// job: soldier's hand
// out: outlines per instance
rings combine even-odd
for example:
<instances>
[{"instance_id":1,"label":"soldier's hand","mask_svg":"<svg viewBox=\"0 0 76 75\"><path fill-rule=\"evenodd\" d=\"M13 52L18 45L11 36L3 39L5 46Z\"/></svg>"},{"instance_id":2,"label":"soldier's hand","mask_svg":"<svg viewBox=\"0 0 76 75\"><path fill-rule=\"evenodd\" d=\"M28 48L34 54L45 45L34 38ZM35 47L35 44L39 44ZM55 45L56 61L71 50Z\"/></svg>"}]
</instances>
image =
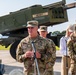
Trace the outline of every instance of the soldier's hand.
<instances>
[{"instance_id":1,"label":"soldier's hand","mask_svg":"<svg viewBox=\"0 0 76 75\"><path fill-rule=\"evenodd\" d=\"M30 58L34 56L34 53L31 51L27 51L24 55L25 58Z\"/></svg>"},{"instance_id":2,"label":"soldier's hand","mask_svg":"<svg viewBox=\"0 0 76 75\"><path fill-rule=\"evenodd\" d=\"M41 58L41 54L37 51L36 52L36 58Z\"/></svg>"}]
</instances>

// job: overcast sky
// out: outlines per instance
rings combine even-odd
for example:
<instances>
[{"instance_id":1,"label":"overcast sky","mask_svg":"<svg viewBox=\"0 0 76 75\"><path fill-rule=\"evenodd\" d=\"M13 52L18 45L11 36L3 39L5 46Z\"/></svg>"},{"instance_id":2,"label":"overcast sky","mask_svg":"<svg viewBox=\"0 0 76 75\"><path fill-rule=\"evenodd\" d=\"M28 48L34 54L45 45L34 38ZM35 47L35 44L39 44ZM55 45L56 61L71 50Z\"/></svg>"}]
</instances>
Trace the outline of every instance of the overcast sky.
<instances>
[{"instance_id":1,"label":"overcast sky","mask_svg":"<svg viewBox=\"0 0 76 75\"><path fill-rule=\"evenodd\" d=\"M27 7L38 4L41 4L42 6L50 4L61 1L62 0L0 0L0 16L2 16L8 14L10 13L8 12L13 12ZM61 31L62 31L66 29L68 25L76 23L76 8L71 9L67 10L68 16L68 22L57 25L53 26L54 27L49 26L48 31L49 32L58 31L56 30ZM67 4L71 3L76 2L76 0L66 0L66 4Z\"/></svg>"}]
</instances>

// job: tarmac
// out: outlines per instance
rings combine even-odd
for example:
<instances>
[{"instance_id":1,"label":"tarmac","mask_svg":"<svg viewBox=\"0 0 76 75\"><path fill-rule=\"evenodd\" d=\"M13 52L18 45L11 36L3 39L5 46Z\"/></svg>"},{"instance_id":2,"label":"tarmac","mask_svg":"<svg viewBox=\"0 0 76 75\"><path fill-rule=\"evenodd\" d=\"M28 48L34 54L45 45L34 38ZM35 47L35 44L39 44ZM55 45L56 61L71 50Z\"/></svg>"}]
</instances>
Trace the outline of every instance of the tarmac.
<instances>
[{"instance_id":1,"label":"tarmac","mask_svg":"<svg viewBox=\"0 0 76 75\"><path fill-rule=\"evenodd\" d=\"M4 67L5 71L3 75L10 75L8 74L14 70L18 69L23 70L23 63L20 63L16 61L16 60L12 58L9 52L9 49L8 51L6 50L0 50L0 59L2 60L2 64L4 64ZM61 57L62 57L59 51L57 51L56 54L57 57L56 60L54 67L54 75L61 75ZM69 74L70 75L70 71Z\"/></svg>"}]
</instances>

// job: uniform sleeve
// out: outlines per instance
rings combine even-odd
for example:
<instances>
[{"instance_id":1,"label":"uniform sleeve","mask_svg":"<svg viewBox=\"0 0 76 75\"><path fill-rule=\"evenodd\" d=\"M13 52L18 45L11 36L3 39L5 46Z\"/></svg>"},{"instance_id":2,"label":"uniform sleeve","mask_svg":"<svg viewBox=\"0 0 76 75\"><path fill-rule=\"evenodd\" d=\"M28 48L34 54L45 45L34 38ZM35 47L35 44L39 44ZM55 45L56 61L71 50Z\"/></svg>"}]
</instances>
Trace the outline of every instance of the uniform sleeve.
<instances>
[{"instance_id":1,"label":"uniform sleeve","mask_svg":"<svg viewBox=\"0 0 76 75\"><path fill-rule=\"evenodd\" d=\"M23 43L20 42L17 48L16 53L16 60L20 62L23 62L25 60L24 55L24 53L21 47L21 44Z\"/></svg>"},{"instance_id":2,"label":"uniform sleeve","mask_svg":"<svg viewBox=\"0 0 76 75\"><path fill-rule=\"evenodd\" d=\"M76 60L76 56L75 58L76 55L73 50L74 48L73 47L73 43L70 39L67 43L68 49L68 53L71 59Z\"/></svg>"},{"instance_id":3,"label":"uniform sleeve","mask_svg":"<svg viewBox=\"0 0 76 75\"><path fill-rule=\"evenodd\" d=\"M56 55L56 48L54 43L51 39L47 44L46 48L47 52L46 50L45 61L46 65L48 65L48 69L54 68L53 67L54 63L55 65Z\"/></svg>"}]
</instances>

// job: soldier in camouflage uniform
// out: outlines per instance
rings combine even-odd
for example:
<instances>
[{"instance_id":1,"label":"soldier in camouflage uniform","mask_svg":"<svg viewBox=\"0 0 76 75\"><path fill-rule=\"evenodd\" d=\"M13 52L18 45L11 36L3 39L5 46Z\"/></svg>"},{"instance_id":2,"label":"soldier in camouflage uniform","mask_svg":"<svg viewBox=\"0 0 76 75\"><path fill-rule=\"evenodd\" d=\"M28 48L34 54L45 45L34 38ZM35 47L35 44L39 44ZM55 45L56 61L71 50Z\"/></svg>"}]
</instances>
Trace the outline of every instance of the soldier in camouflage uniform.
<instances>
[{"instance_id":1,"label":"soldier in camouflage uniform","mask_svg":"<svg viewBox=\"0 0 76 75\"><path fill-rule=\"evenodd\" d=\"M25 38L22 40L21 41L18 46L16 54L17 59L19 62L23 62L24 64L25 71L24 69L25 75L34 75L35 72L33 71L35 71L34 66L35 68L34 60L33 55L34 57L34 53L31 43L31 41L33 41L36 49L36 56L38 63L40 74L41 75L53 75L52 72L53 67L53 63L55 63L56 57L56 50L55 46L53 42L50 42L46 39L39 36L37 31L38 29L38 21L28 21L27 24L28 33L29 35ZM37 71L35 75L39 75L37 73Z\"/></svg>"},{"instance_id":2,"label":"soldier in camouflage uniform","mask_svg":"<svg viewBox=\"0 0 76 75\"><path fill-rule=\"evenodd\" d=\"M47 38L47 34L48 34L47 30L47 26L40 26L38 30L39 33L41 37L46 38Z\"/></svg>"},{"instance_id":3,"label":"soldier in camouflage uniform","mask_svg":"<svg viewBox=\"0 0 76 75\"><path fill-rule=\"evenodd\" d=\"M48 31L47 30L47 26L40 26L38 30L39 33L41 37L46 38L50 43L51 41L54 46L56 44L53 42L54 41L48 38L47 37ZM54 59L53 64L51 61L52 65L52 66L54 66L55 62L55 61ZM53 71L53 67L52 68L51 72L52 72L51 74L53 75L54 74ZM46 66L47 68L47 65Z\"/></svg>"},{"instance_id":4,"label":"soldier in camouflage uniform","mask_svg":"<svg viewBox=\"0 0 76 75\"><path fill-rule=\"evenodd\" d=\"M68 48L68 52L71 59L71 68L70 66L71 70L71 75L76 75L76 25L72 25L74 26L74 31L71 35L70 38L67 43Z\"/></svg>"}]
</instances>

